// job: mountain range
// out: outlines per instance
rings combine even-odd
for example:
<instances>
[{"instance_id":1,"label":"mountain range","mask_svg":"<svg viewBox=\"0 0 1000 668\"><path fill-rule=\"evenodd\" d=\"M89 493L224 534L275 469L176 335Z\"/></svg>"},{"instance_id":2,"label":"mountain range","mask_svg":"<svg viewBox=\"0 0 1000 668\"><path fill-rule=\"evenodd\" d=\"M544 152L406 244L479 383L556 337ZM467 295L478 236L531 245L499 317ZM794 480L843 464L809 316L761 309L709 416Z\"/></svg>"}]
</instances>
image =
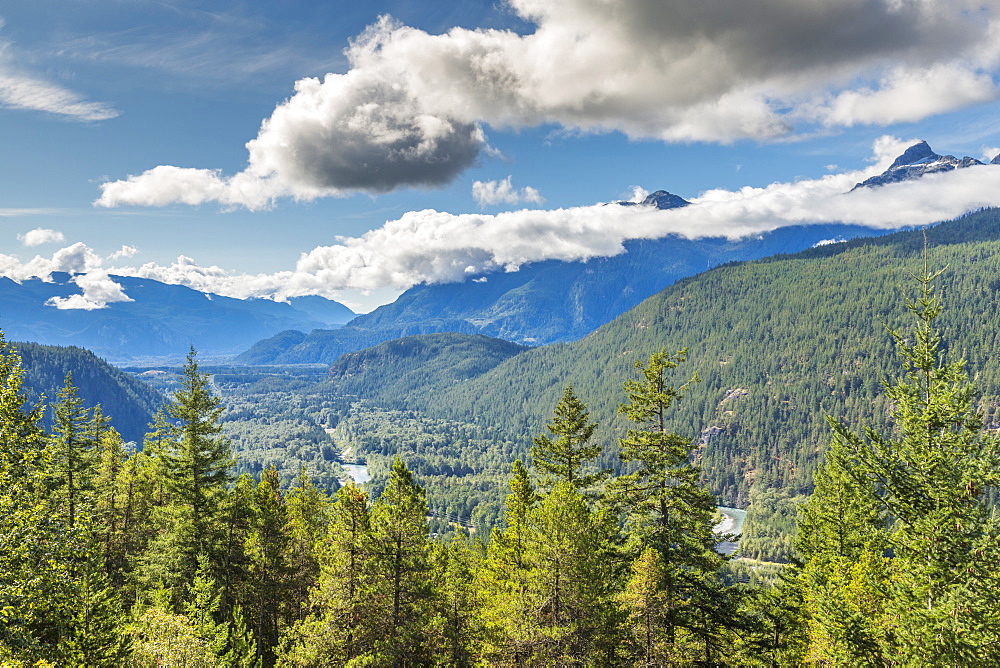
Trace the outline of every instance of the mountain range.
<instances>
[{"instance_id":1,"label":"mountain range","mask_svg":"<svg viewBox=\"0 0 1000 668\"><path fill-rule=\"evenodd\" d=\"M472 276L459 283L417 285L403 293L395 302L382 306L336 330L287 331L260 342L235 358L238 364L331 363L340 355L401 337L438 332L481 334L527 345L541 345L579 339L678 280L728 262L752 260L784 253L794 253L824 243L889 233L855 225L827 224L787 227L741 239L713 238L687 239L674 234L660 239L626 241L623 254L573 262L553 260L528 264L515 271ZM924 140L909 147L883 173L856 184L856 188L870 188L983 163L970 157L960 158L935 153ZM690 202L664 190L655 191L640 201L618 201L608 205L656 207L664 210L687 206ZM1000 164L1000 155L992 163Z\"/></svg>"},{"instance_id":2,"label":"mountain range","mask_svg":"<svg viewBox=\"0 0 1000 668\"><path fill-rule=\"evenodd\" d=\"M180 285L171 285L145 278L111 276L133 301L108 303L105 308L91 310L55 308L53 298L67 298L81 291L69 274L55 271L49 280L34 278L19 282L0 277L0 328L10 340L28 340L45 344L84 347L113 362L129 362L138 359L162 358L181 359L192 344L204 356L228 356L245 349L256 341L287 329L308 329L336 326L352 319L356 315L340 303L317 296L291 298L287 303L264 299L238 299L205 293Z\"/></svg>"},{"instance_id":3,"label":"mountain range","mask_svg":"<svg viewBox=\"0 0 1000 668\"><path fill-rule=\"evenodd\" d=\"M284 332L258 343L234 359L239 364L331 363L341 355L401 337L439 332L480 334L527 345L542 345L579 339L677 280L728 262L756 259L782 253L796 252L826 242L886 233L859 226L834 224L780 228L767 234L735 240L723 238L686 239L675 235L653 240L633 240L625 243L626 252L616 256L595 258L585 262L546 261L529 264L514 272L495 272L459 283L419 285L407 290L393 302L358 317L337 330L322 329L310 332Z\"/></svg>"}]
</instances>

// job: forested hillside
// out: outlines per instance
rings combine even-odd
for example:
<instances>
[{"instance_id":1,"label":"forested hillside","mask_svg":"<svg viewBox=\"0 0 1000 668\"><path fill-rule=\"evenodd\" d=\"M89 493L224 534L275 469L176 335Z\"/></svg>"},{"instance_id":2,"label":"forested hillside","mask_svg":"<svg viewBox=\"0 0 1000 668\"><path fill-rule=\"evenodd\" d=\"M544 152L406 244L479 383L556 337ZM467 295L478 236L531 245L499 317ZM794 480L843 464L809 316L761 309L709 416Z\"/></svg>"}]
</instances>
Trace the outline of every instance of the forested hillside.
<instances>
[{"instance_id":1,"label":"forested hillside","mask_svg":"<svg viewBox=\"0 0 1000 668\"><path fill-rule=\"evenodd\" d=\"M141 451L130 450L67 386L53 405L57 421L48 435L38 426L39 411L25 407L20 362L0 341L0 533L18 539L0 541L0 662L12 665L162 666L495 665L924 665L928 656L941 665L994 665L1000 658L1000 609L994 599L1000 580L1000 528L992 517L988 491L1000 483L1000 441L974 410L975 391L961 361L952 360L936 326L942 303L926 259L910 285L910 323L887 332L901 358L884 388L893 428L860 430L846 421L832 422L833 445L801 516L796 543L800 560L781 569L752 562L730 562L718 545L736 537L717 533L716 501L691 458L700 445L667 426L674 409L694 383L671 384L666 376L687 366L684 353L661 350L634 364L619 411L628 424L618 450L628 472L618 475L595 464L606 445L594 438L596 425L572 387L567 386L531 449L531 466L515 460L509 469L503 517L487 537L439 514L426 489L398 454L371 494L348 482L332 499L313 484L304 468L286 487L274 467L236 477L214 382L190 354L170 403L155 421ZM424 452L419 444L405 456L418 461ZM432 487L448 481L422 478Z\"/></svg>"},{"instance_id":2,"label":"forested hillside","mask_svg":"<svg viewBox=\"0 0 1000 668\"><path fill-rule=\"evenodd\" d=\"M710 487L726 502L745 506L752 485L808 490L814 465L830 439L825 414L857 422L882 422L886 411L878 399L881 380L896 362L884 326L896 326L906 314L900 290L921 262L923 233L915 231L817 248L798 254L720 267L677 283L580 341L530 350L501 364L483 376L441 392L420 395L425 409L436 416L474 416L515 434L532 435L570 381L604 429L598 435L609 443L623 428L614 411L621 400L621 384L632 372L632 363L662 348L688 348L688 361L670 380L682 381L695 372L700 376L672 419L680 431L704 443L699 455ZM995 307L1000 291L1000 212L990 209L927 230L930 265L947 268L939 283L950 307L940 319L952 353L967 356L991 419L1000 388L1000 362L994 354L1000 335L1000 313Z\"/></svg>"},{"instance_id":3,"label":"forested hillside","mask_svg":"<svg viewBox=\"0 0 1000 668\"><path fill-rule=\"evenodd\" d=\"M332 363L338 356L396 338L439 332L451 332L486 335L533 346L578 339L679 279L726 262L759 258L778 253L799 251L825 241L882 234L886 232L853 225L816 225L781 228L764 234L739 239L715 238L687 239L673 234L664 238L626 241L623 253L610 257L597 257L584 262L547 261L528 264L513 272L497 271L456 283L413 286L395 301L351 321L346 327L335 330L317 330L301 337L285 332L261 341L235 359L240 364Z\"/></svg>"},{"instance_id":4,"label":"forested hillside","mask_svg":"<svg viewBox=\"0 0 1000 668\"><path fill-rule=\"evenodd\" d=\"M633 363L659 349L688 349L688 360L669 380L681 383L696 372L701 377L671 417L671 424L698 443L697 457L708 485L725 505L753 506L743 553L787 559L796 505L811 488L812 475L831 439L826 414L857 424L885 425L888 414L880 383L896 362L885 326L896 326L906 315L900 289L922 260L924 233L915 231L811 249L803 253L720 267L677 283L580 341L527 350L474 379L446 386L427 376L428 392L409 391L407 408L438 418L477 422L515 440L524 451L569 382L600 424L596 437L607 445L601 464L618 468L615 442L625 428L615 409L622 400L621 383L631 375ZM926 232L931 266L948 267L939 280L949 307L940 320L952 353L966 356L982 397L981 404L990 425L1000 421L1000 362L995 358L1000 318L995 306L1000 288L1000 212L987 210L935 226ZM397 410L403 406L387 387L372 382L369 397ZM464 455L472 462L480 456L475 450Z\"/></svg>"},{"instance_id":5,"label":"forested hillside","mask_svg":"<svg viewBox=\"0 0 1000 668\"><path fill-rule=\"evenodd\" d=\"M21 357L25 371L25 384L31 399L36 401L43 396L52 402L63 387L67 373L72 373L73 382L79 389L79 396L90 406L100 404L105 415L110 416L113 425L126 440L141 443L154 414L165 402L164 396L147 384L102 360L89 351L81 348L42 345L35 343L16 343L14 345ZM52 415L46 414L45 422L51 425Z\"/></svg>"}]
</instances>

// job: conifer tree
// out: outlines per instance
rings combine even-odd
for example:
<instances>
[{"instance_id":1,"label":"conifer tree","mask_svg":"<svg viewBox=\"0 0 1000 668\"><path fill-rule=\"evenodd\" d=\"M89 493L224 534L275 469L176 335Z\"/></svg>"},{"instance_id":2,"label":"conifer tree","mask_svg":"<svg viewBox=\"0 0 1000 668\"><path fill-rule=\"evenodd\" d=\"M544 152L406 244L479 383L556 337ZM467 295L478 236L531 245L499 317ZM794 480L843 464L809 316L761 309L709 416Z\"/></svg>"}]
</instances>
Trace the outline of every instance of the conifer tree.
<instances>
[{"instance_id":1,"label":"conifer tree","mask_svg":"<svg viewBox=\"0 0 1000 668\"><path fill-rule=\"evenodd\" d=\"M494 527L487 550L487 556L477 573L478 625L483 632L481 657L492 663L523 664L532 652L529 630L533 623L533 603L529 588L529 567L525 559L530 527L528 521L529 514L538 500L527 469L519 459L512 464L509 494L506 498L505 528Z\"/></svg>"},{"instance_id":2,"label":"conifer tree","mask_svg":"<svg viewBox=\"0 0 1000 668\"><path fill-rule=\"evenodd\" d=\"M377 609L375 597L370 595L374 556L371 543L370 513L366 494L350 481L338 491L329 513L329 520L326 537L318 550L320 572L318 585L310 594L310 614L291 629L285 636L279 656L279 666L317 666L346 664L371 651L378 640L377 615L385 614Z\"/></svg>"},{"instance_id":3,"label":"conifer tree","mask_svg":"<svg viewBox=\"0 0 1000 668\"><path fill-rule=\"evenodd\" d=\"M413 475L398 456L390 471L388 484L371 509L371 544L374 555L372 581L377 609L377 622L381 627L374 657L392 664L411 664L429 660L433 650L427 632L436 601L429 551L427 519L428 513L424 489L413 480Z\"/></svg>"},{"instance_id":4,"label":"conifer tree","mask_svg":"<svg viewBox=\"0 0 1000 668\"><path fill-rule=\"evenodd\" d=\"M686 350L671 355L662 350L650 356L648 363L635 362L641 379L628 381L623 385L629 400L618 409L635 425L620 442L620 458L634 467L634 473L617 478L609 488L609 495L626 512L631 546L638 560L633 566L633 577L647 579L655 575L658 579L656 598L662 603L662 610L653 618L643 614L642 608L651 595L648 584L641 586L648 594L629 600L640 607L629 611L636 624L633 629L634 640L646 651L656 646L665 648L659 660L670 662L710 660L719 643L717 636L725 623L729 607L718 574L725 559L714 550L718 539L713 531L716 503L712 494L701 485L699 468L691 462L692 440L669 430L667 415L673 404L682 397L688 383L676 388L666 382L665 373L686 360ZM660 554L656 560L641 556L647 547ZM654 620L657 626L655 630L647 628ZM653 634L655 642L646 640ZM689 383L698 381L696 374Z\"/></svg>"},{"instance_id":5,"label":"conifer tree","mask_svg":"<svg viewBox=\"0 0 1000 668\"><path fill-rule=\"evenodd\" d=\"M222 539L222 526L218 521L225 497L233 463L229 442L221 433L220 417L223 409L218 398L211 393L208 375L199 371L193 347L187 357L182 385L167 408L167 413L175 422L158 419L147 441L153 448L164 478L167 503L158 511L159 521L165 528L147 553L148 580L162 580L172 587L180 587L175 594L182 600L188 600L182 585L192 582L197 566L198 555L205 554L211 559L217 559Z\"/></svg>"},{"instance_id":6,"label":"conifer tree","mask_svg":"<svg viewBox=\"0 0 1000 668\"><path fill-rule=\"evenodd\" d=\"M250 584L254 593L251 622L256 640L259 659L262 665L268 667L274 665L274 650L278 642L280 613L287 595L288 568L284 560L287 548L288 538L284 532L287 521L285 502L279 486L277 470L272 466L263 472L254 495L254 511L249 535L246 544L249 561Z\"/></svg>"},{"instance_id":7,"label":"conifer tree","mask_svg":"<svg viewBox=\"0 0 1000 668\"><path fill-rule=\"evenodd\" d=\"M840 625L837 647L842 656L874 656L876 660L918 664L930 657L944 665L989 665L1000 661L1000 607L994 594L1000 582L1000 524L986 502L986 491L1000 483L1000 445L996 435L986 431L973 405L974 391L961 360L947 362L935 323L943 308L932 284L939 274L929 272L925 258L917 298L906 303L917 324L911 332L890 330L906 372L902 379L885 385L896 430L887 436L870 427L858 435L834 420L830 460L805 513L800 542L806 561L804 568L806 607L811 616L811 652L821 656L823 635L846 607L849 619L866 618L860 629ZM818 541L817 536L848 536L847 540ZM884 517L885 531L872 528Z\"/></svg>"},{"instance_id":8,"label":"conifer tree","mask_svg":"<svg viewBox=\"0 0 1000 668\"><path fill-rule=\"evenodd\" d=\"M591 487L605 478L610 471L584 473L584 467L602 453L600 444L589 442L597 425L589 422L589 414L585 406L574 393L572 385L568 385L555 409L552 423L547 425L547 429L555 438L544 434L535 438L531 449L532 465L541 473L543 483L550 487L557 481L566 481L576 489Z\"/></svg>"},{"instance_id":9,"label":"conifer tree","mask_svg":"<svg viewBox=\"0 0 1000 668\"><path fill-rule=\"evenodd\" d=\"M63 388L58 392L58 400L53 406L54 417L53 424L54 437L52 441L54 478L54 491L70 529L75 523L77 510L83 494L91 488L92 471L96 462L96 440L92 437L98 429L91 419L90 412L84 405L83 399L78 396L71 374L67 372ZM103 415L98 413L98 419L103 422Z\"/></svg>"},{"instance_id":10,"label":"conifer tree","mask_svg":"<svg viewBox=\"0 0 1000 668\"><path fill-rule=\"evenodd\" d=\"M533 614L526 632L526 645L531 648L530 663L544 665L593 663L610 666L624 659L618 652L622 644L619 634L620 620L613 596L620 574L616 570L617 559L614 551L618 528L606 512L593 510L583 495L567 481L562 481L529 512L529 534L524 558L528 567L527 590Z\"/></svg>"},{"instance_id":11,"label":"conifer tree","mask_svg":"<svg viewBox=\"0 0 1000 668\"><path fill-rule=\"evenodd\" d=\"M0 661L29 665L39 660L56 658L67 649L62 643L72 632L79 583L74 568L84 560L85 550L78 530L69 530L63 521L51 516L46 498L47 484L53 474L46 436L40 425L42 407L28 405L23 387L24 372L19 357L0 334L0 538Z\"/></svg>"},{"instance_id":12,"label":"conifer tree","mask_svg":"<svg viewBox=\"0 0 1000 668\"><path fill-rule=\"evenodd\" d=\"M309 590L318 581L320 570L318 556L321 542L326 532L329 508L332 502L327 495L312 483L303 466L286 500L287 520L286 533L289 539L285 559L290 569L289 593L286 620L289 624L303 619L306 615Z\"/></svg>"}]
</instances>

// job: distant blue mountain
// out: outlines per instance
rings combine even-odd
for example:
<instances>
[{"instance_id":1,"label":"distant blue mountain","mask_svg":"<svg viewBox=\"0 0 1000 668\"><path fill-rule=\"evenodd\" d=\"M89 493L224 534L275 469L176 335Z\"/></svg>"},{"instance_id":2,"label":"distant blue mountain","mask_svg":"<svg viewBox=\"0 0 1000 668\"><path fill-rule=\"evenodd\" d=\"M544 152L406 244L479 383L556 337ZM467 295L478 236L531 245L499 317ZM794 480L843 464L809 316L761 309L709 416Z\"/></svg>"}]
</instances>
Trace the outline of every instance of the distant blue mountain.
<instances>
[{"instance_id":1,"label":"distant blue mountain","mask_svg":"<svg viewBox=\"0 0 1000 668\"><path fill-rule=\"evenodd\" d=\"M68 297L81 292L69 274L56 272L50 282L32 278L19 283L7 278L0 278L0 328L9 340L22 340L54 345L83 347L110 361L120 362L159 357L182 358L192 344L204 356L234 355L259 340L289 329L330 328L352 319L355 314L342 305L320 297L304 297L285 303L264 299L238 299L203 293L184 286L170 285L149 279L111 276L134 302L109 303L106 308L91 310L60 310L46 303L54 297Z\"/></svg>"},{"instance_id":2,"label":"distant blue mountain","mask_svg":"<svg viewBox=\"0 0 1000 668\"><path fill-rule=\"evenodd\" d=\"M776 254L797 252L819 244L887 233L858 226L831 224L789 227L745 239L708 238L692 240L673 235L657 240L633 240L625 243L626 252L613 257L595 258L585 262L546 261L529 264L514 272L497 272L470 277L465 282L414 286L394 301L358 317L340 329L284 333L259 342L236 358L236 362L253 364L334 362L340 355L400 337L441 332L486 335L522 344L535 345L577 340L678 280L728 262L763 258ZM643 201L663 209L687 205L686 200L659 190ZM617 202L628 207L637 203Z\"/></svg>"}]
</instances>

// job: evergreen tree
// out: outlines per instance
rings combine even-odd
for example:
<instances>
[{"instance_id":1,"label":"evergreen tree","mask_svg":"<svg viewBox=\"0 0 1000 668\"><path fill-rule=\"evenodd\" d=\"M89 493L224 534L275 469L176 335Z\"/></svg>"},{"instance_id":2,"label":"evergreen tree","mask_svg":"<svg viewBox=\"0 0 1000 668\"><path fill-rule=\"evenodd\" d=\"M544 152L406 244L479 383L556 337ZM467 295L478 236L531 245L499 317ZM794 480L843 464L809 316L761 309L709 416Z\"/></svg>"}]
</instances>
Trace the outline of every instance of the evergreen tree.
<instances>
[{"instance_id":1,"label":"evergreen tree","mask_svg":"<svg viewBox=\"0 0 1000 668\"><path fill-rule=\"evenodd\" d=\"M645 653L656 647L665 648L656 660L674 662L699 660L711 662L721 643L718 636L725 623L729 608L718 573L725 559L714 550L718 539L713 530L716 501L700 482L700 469L691 463L692 440L668 430L667 415L674 402L681 398L688 384L676 388L666 383L665 372L678 366L687 357L684 349L672 356L663 350L653 354L647 363L634 363L642 378L623 384L629 400L618 410L639 427L630 429L620 443L620 458L635 470L615 480L608 490L611 498L625 510L631 545L640 560L633 564L633 586L646 594L626 600L640 606L629 611L634 623L633 638ZM642 612L651 596L648 580L655 575L658 579L656 598L662 607L654 618ZM647 547L658 552L658 559L641 556ZM657 629L646 628L655 621Z\"/></svg>"},{"instance_id":2,"label":"evergreen tree","mask_svg":"<svg viewBox=\"0 0 1000 668\"><path fill-rule=\"evenodd\" d=\"M532 649L529 663L569 665L588 663L611 665L625 659L620 654L619 618L613 597L620 575L616 570L615 540L619 529L607 513L591 509L584 496L567 481L561 482L529 512L529 534L524 559L528 566L527 589L533 614L527 629L527 645Z\"/></svg>"},{"instance_id":3,"label":"evergreen tree","mask_svg":"<svg viewBox=\"0 0 1000 668\"><path fill-rule=\"evenodd\" d=\"M95 427L91 420L90 413L77 393L77 389L73 384L72 374L67 372L63 388L58 392L58 400L53 406L54 417L53 426L54 437L52 442L54 478L54 492L70 529L75 523L77 510L83 494L92 488L92 471L96 462L96 444L93 435Z\"/></svg>"},{"instance_id":4,"label":"evergreen tree","mask_svg":"<svg viewBox=\"0 0 1000 668\"><path fill-rule=\"evenodd\" d=\"M167 408L167 413L176 422L171 424L159 418L147 441L153 448L161 467L168 499L166 504L158 511L159 521L165 528L147 554L148 580L163 581L177 590L175 595L186 601L183 585L192 582L197 566L198 555L205 554L211 559L217 559L223 536L219 517L224 501L233 463L228 440L221 433L220 417L223 409L218 398L212 395L208 375L199 371L194 348L188 354L181 387Z\"/></svg>"},{"instance_id":5,"label":"evergreen tree","mask_svg":"<svg viewBox=\"0 0 1000 668\"><path fill-rule=\"evenodd\" d=\"M254 593L251 622L261 664L266 667L274 666L274 650L278 643L280 615L288 590L288 568L284 560L289 539L284 532L287 521L285 502L280 490L277 471L273 466L264 471L254 494L254 513L250 532L246 545L252 589Z\"/></svg>"},{"instance_id":6,"label":"evergreen tree","mask_svg":"<svg viewBox=\"0 0 1000 668\"><path fill-rule=\"evenodd\" d=\"M376 608L376 598L371 593L374 557L371 545L370 513L367 496L352 482L348 482L338 492L329 512L329 521L326 537L318 551L320 567L319 583L310 596L310 614L294 626L285 637L279 657L279 665L296 666L323 666L349 663L364 654L370 653L378 640L377 616L384 613Z\"/></svg>"},{"instance_id":7,"label":"evergreen tree","mask_svg":"<svg viewBox=\"0 0 1000 668\"><path fill-rule=\"evenodd\" d=\"M59 519L51 516L46 498L47 484L53 474L46 436L39 424L42 411L40 406L28 406L23 388L24 373L19 357L0 335L0 660L17 664L30 664L43 659L53 660L66 651L65 640L71 636L77 603L78 585L76 566L84 560L85 550L79 529L71 530Z\"/></svg>"},{"instance_id":8,"label":"evergreen tree","mask_svg":"<svg viewBox=\"0 0 1000 668\"><path fill-rule=\"evenodd\" d=\"M326 532L330 500L324 492L314 485L307 475L303 466L286 500L288 545L285 559L290 569L289 593L286 620L289 624L299 621L306 616L309 590L319 579L320 570L318 556L320 545Z\"/></svg>"},{"instance_id":9,"label":"evergreen tree","mask_svg":"<svg viewBox=\"0 0 1000 668\"><path fill-rule=\"evenodd\" d=\"M577 489L592 487L606 477L609 471L583 474L584 466L600 455L602 448L598 443L589 443L597 425L589 422L589 414L585 406L574 394L572 385L568 385L555 409L552 423L546 426L555 439L544 434L535 438L531 450L532 464L536 470L543 474L542 480L549 487L556 481L565 481Z\"/></svg>"},{"instance_id":10,"label":"evergreen tree","mask_svg":"<svg viewBox=\"0 0 1000 668\"><path fill-rule=\"evenodd\" d=\"M379 638L374 655L381 661L393 664L411 664L429 660L433 650L427 630L436 601L429 551L427 520L428 513L424 489L413 481L413 475L398 456L391 468L388 485L372 507L370 520L373 557L372 583L376 602L376 620L380 627Z\"/></svg>"},{"instance_id":11,"label":"evergreen tree","mask_svg":"<svg viewBox=\"0 0 1000 668\"><path fill-rule=\"evenodd\" d=\"M938 275L928 271L925 257L918 297L907 304L917 323L913 332L891 331L906 373L902 379L885 386L896 428L890 436L868 427L860 436L834 420L830 460L804 515L801 544L806 560L804 569L806 606L810 614L811 646L815 655L827 624L835 623L838 608L847 607L852 619L862 615L867 618L859 631L848 627L837 637L839 650L847 655L875 656L877 660L916 664L931 658L943 665L990 665L1000 660L1000 608L994 595L1000 579L1000 524L986 502L986 491L1000 482L1000 445L995 434L986 432L973 404L974 391L961 360L946 362L935 323L943 306L932 285ZM820 541L821 535L846 536L846 540ZM873 528L884 516L887 529ZM809 589L814 582L826 587ZM844 517L852 523L841 528Z\"/></svg>"},{"instance_id":12,"label":"evergreen tree","mask_svg":"<svg viewBox=\"0 0 1000 668\"><path fill-rule=\"evenodd\" d=\"M442 579L441 604L442 646L435 663L455 666L473 666L476 652L479 648L478 635L478 626L475 620L475 573L482 559L482 554L463 531L459 531L447 546L437 546L438 569L443 571Z\"/></svg>"},{"instance_id":13,"label":"evergreen tree","mask_svg":"<svg viewBox=\"0 0 1000 668\"><path fill-rule=\"evenodd\" d=\"M530 527L528 517L538 500L527 469L519 459L512 464L509 494L506 499L506 525L504 529L494 528L488 546L487 556L477 573L477 626L483 630L481 657L494 664L523 664L533 652L530 631L533 625L533 602L529 590L529 569L526 556Z\"/></svg>"}]
</instances>

